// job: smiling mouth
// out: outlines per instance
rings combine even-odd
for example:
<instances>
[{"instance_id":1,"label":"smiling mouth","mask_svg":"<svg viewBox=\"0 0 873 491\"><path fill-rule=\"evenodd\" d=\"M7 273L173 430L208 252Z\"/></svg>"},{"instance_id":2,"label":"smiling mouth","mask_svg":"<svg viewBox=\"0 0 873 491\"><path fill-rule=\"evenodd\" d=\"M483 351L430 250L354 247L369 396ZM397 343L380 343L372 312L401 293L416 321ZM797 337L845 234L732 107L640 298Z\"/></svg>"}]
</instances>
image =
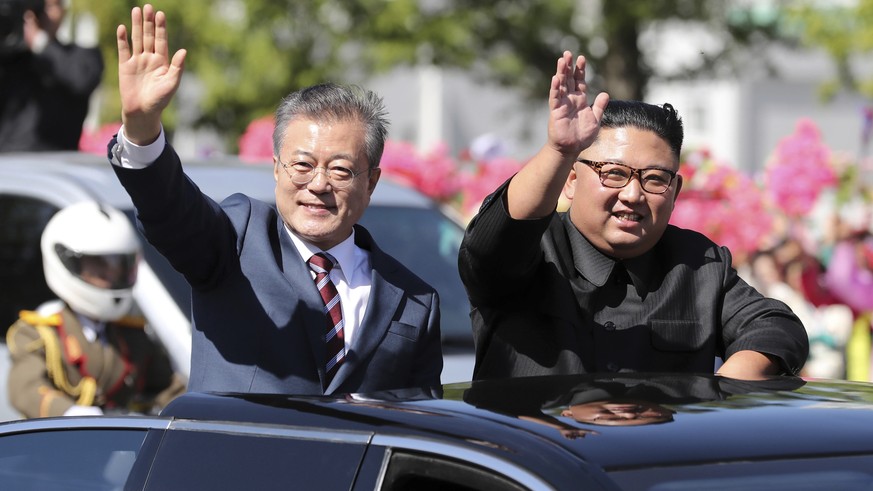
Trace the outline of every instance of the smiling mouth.
<instances>
[{"instance_id":1,"label":"smiling mouth","mask_svg":"<svg viewBox=\"0 0 873 491\"><path fill-rule=\"evenodd\" d=\"M614 213L613 216L621 221L638 222L642 220L642 215L634 213Z\"/></svg>"},{"instance_id":2,"label":"smiling mouth","mask_svg":"<svg viewBox=\"0 0 873 491\"><path fill-rule=\"evenodd\" d=\"M318 209L329 209L334 208L334 206L323 203L302 203L301 205L307 208Z\"/></svg>"}]
</instances>

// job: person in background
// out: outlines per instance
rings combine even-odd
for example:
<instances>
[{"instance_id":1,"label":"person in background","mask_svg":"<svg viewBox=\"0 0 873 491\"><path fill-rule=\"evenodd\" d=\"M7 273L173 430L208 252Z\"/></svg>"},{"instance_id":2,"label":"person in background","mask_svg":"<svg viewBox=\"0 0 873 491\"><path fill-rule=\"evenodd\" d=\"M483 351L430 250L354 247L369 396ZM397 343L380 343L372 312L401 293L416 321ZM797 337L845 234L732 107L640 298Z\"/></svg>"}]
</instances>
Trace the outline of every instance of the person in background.
<instances>
[{"instance_id":1,"label":"person in background","mask_svg":"<svg viewBox=\"0 0 873 491\"><path fill-rule=\"evenodd\" d=\"M0 152L77 150L92 93L100 84L104 68L103 59L99 49L63 43L58 39L57 34L66 13L64 0L0 0L0 20L11 28L0 44Z\"/></svg>"},{"instance_id":2,"label":"person in background","mask_svg":"<svg viewBox=\"0 0 873 491\"><path fill-rule=\"evenodd\" d=\"M316 85L292 93L279 104L273 138L275 206L238 193L219 204L206 197L184 173L180 159L165 139L160 117L180 83L186 51L169 56L165 14L148 5L132 9L130 44L124 24L118 28L119 76L123 127L108 146L112 167L135 204L139 224L147 239L185 276L192 288L193 329L190 391L222 391L297 394L331 394L439 386L442 365L438 292L378 247L368 231L357 224L366 209L381 174L379 165L388 128L382 99L368 90L331 84Z\"/></svg>"},{"instance_id":3,"label":"person in background","mask_svg":"<svg viewBox=\"0 0 873 491\"><path fill-rule=\"evenodd\" d=\"M32 311L22 311L19 319L6 333L12 363L7 386L11 405L28 418L68 415L98 415L108 411L147 413L162 407L186 388L182 377L176 374L163 347L151 337L141 317L129 316L133 301L132 293L140 254L140 243L135 231L125 215L116 209L93 202L81 202L62 209L48 222L41 239L45 278L58 300L49 301Z\"/></svg>"},{"instance_id":4,"label":"person in background","mask_svg":"<svg viewBox=\"0 0 873 491\"><path fill-rule=\"evenodd\" d=\"M804 326L784 303L764 297L736 274L729 249L718 246L699 233L668 225L682 183L678 172L683 133L681 120L672 105L657 106L637 101L613 101L603 92L588 106L584 57L565 52L559 59L549 92L548 140L535 157L486 200L467 228L459 256L459 270L471 301L476 357L474 379L556 374L641 371L656 372L713 372L717 359L725 360L718 373L728 377L752 380L779 374L797 374L806 361L809 345ZM561 194L571 203L566 214L555 211Z\"/></svg>"}]
</instances>

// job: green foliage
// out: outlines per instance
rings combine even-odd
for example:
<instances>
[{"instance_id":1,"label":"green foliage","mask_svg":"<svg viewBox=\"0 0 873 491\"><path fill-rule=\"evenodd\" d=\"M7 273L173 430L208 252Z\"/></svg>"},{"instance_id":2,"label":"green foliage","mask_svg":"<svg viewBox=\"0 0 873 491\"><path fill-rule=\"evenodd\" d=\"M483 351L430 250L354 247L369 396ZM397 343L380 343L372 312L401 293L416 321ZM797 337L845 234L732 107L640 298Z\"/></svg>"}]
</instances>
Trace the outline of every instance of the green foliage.
<instances>
[{"instance_id":1,"label":"green foliage","mask_svg":"<svg viewBox=\"0 0 873 491\"><path fill-rule=\"evenodd\" d=\"M575 0L299 0L156 0L153 5L167 13L171 51L187 48L186 74L200 82L189 91L182 90L166 113L165 124L170 131L179 122L212 128L223 134L231 150L250 120L272 113L281 98L295 89L329 80L344 83L357 83L369 76L402 65L431 64L468 70L470 74L522 89L534 101L540 104L559 55L565 50L586 54L597 76L594 89L605 88L616 98L640 98L653 72L644 62L636 37L646 26L660 19L710 19L724 23L727 13L722 1L670 0L611 0L601 2L602 11L588 12L583 8L592 3ZM102 121L116 121L120 112L117 90L115 27L130 22L130 9L140 3L129 0L75 0L73 13L88 12L96 17L107 68L104 83ZM596 44L607 47L595 53L590 48Z\"/></svg>"},{"instance_id":2,"label":"green foliage","mask_svg":"<svg viewBox=\"0 0 873 491\"><path fill-rule=\"evenodd\" d=\"M797 24L802 39L805 45L823 49L830 55L837 68L837 79L826 82L819 92L823 98L833 98L841 89L860 93L868 97L873 97L873 80L858 80L855 70L852 65L853 59L869 54L873 49L873 0L859 0L853 5L833 4L807 1L791 6L787 11L790 19Z\"/></svg>"}]
</instances>

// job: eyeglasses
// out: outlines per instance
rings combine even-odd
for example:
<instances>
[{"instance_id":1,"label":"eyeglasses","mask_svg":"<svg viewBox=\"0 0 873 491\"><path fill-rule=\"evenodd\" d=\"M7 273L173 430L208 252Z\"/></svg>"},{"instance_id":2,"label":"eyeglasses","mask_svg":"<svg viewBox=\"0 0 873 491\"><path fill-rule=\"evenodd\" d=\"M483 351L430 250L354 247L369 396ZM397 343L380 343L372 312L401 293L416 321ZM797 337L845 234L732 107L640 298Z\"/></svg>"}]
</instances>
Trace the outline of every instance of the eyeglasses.
<instances>
[{"instance_id":1,"label":"eyeglasses","mask_svg":"<svg viewBox=\"0 0 873 491\"><path fill-rule=\"evenodd\" d=\"M658 168L635 169L621 163L592 161L580 158L576 161L589 166L598 173L602 185L609 188L622 188L627 185L635 174L638 176L642 189L650 194L664 194L669 188L677 173L668 169Z\"/></svg>"},{"instance_id":2,"label":"eyeglasses","mask_svg":"<svg viewBox=\"0 0 873 491\"><path fill-rule=\"evenodd\" d=\"M315 166L307 162L301 161L290 163L284 163L279 158L279 163L283 168L293 183L297 185L304 185L310 183L320 171L321 171L334 189L343 189L349 187L355 178L364 173L369 173L371 168L356 172L346 167L335 165L324 168Z\"/></svg>"}]
</instances>

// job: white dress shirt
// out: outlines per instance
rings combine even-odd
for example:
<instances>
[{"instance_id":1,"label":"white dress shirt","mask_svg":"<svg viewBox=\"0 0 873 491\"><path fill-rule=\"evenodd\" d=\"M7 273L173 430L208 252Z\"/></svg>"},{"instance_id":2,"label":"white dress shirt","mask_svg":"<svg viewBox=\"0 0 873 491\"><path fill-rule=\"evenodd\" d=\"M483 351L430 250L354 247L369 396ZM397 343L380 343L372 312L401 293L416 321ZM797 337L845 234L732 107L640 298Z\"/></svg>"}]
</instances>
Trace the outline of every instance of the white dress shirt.
<instances>
[{"instance_id":1,"label":"white dress shirt","mask_svg":"<svg viewBox=\"0 0 873 491\"><path fill-rule=\"evenodd\" d=\"M356 331L364 316L371 289L371 275L372 269L368 252L355 245L354 240L354 229L351 236L339 244L324 252L328 253L337 260L337 264L331 271L329 275L335 286L340 297L344 323L344 339L347 353L350 347ZM318 248L309 244L294 234L286 224L285 228L301 256L306 261L316 253L323 252ZM315 273L311 272L311 276L314 282Z\"/></svg>"}]
</instances>

